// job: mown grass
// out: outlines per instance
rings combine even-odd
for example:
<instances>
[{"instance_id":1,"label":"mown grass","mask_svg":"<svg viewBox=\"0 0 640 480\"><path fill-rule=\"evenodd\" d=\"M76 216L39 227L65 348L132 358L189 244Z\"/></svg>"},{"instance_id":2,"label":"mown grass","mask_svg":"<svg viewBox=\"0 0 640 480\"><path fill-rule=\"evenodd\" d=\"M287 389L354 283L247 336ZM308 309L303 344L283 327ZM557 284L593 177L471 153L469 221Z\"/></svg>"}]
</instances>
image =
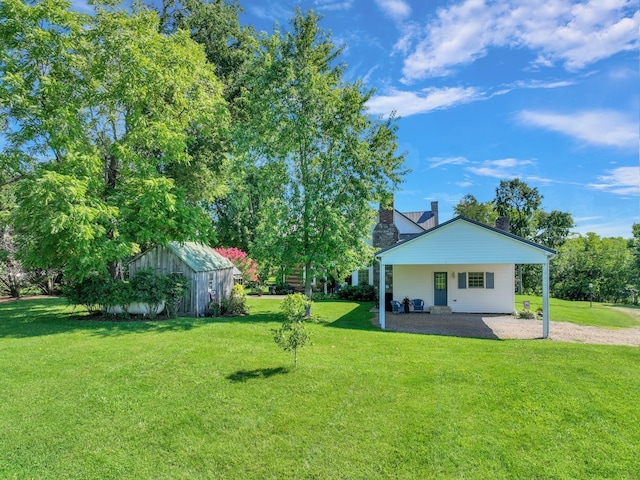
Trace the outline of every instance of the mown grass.
<instances>
[{"instance_id":1,"label":"mown grass","mask_svg":"<svg viewBox=\"0 0 640 480\"><path fill-rule=\"evenodd\" d=\"M640 348L539 341L501 341L381 332L373 328L368 319L370 305L346 302L317 303L314 307L322 322L309 326L315 344L300 351L298 368L293 371L291 356L277 348L270 332L280 324L277 300L252 299L252 316L232 319L181 319L163 322L109 323L76 319L60 299L12 302L0 305L0 478L156 479L407 478L640 478L640 460L636 452L640 441Z\"/></svg>"},{"instance_id":2,"label":"mown grass","mask_svg":"<svg viewBox=\"0 0 640 480\"><path fill-rule=\"evenodd\" d=\"M595 302L581 301L569 301L552 298L550 298L550 317L551 321L568 322L577 324L611 328L627 328L640 326L640 315L632 315L634 309L627 306L622 309L615 309L616 305ZM542 298L530 295L516 295L516 309L519 311L523 309L523 302L529 299L532 312L542 307Z\"/></svg>"}]
</instances>

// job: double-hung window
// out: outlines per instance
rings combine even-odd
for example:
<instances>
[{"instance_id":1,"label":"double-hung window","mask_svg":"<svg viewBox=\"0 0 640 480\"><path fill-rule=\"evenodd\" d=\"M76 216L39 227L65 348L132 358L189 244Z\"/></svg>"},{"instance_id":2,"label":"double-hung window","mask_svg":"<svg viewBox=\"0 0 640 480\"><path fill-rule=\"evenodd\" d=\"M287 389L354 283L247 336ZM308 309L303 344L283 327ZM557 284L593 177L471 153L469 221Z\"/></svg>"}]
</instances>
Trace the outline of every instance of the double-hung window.
<instances>
[{"instance_id":1,"label":"double-hung window","mask_svg":"<svg viewBox=\"0 0 640 480\"><path fill-rule=\"evenodd\" d=\"M468 288L485 288L485 281L484 272L468 272Z\"/></svg>"},{"instance_id":2,"label":"double-hung window","mask_svg":"<svg viewBox=\"0 0 640 480\"><path fill-rule=\"evenodd\" d=\"M494 287L494 272L458 272L458 289L465 289L480 288L493 289Z\"/></svg>"}]
</instances>

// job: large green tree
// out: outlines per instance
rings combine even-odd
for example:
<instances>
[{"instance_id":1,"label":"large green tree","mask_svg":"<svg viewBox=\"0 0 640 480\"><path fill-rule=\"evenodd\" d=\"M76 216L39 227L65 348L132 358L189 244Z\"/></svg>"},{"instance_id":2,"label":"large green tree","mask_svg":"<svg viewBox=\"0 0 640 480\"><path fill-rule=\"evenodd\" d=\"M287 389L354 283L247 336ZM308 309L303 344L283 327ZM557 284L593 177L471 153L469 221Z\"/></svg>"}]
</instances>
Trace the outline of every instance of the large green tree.
<instances>
[{"instance_id":1,"label":"large green tree","mask_svg":"<svg viewBox=\"0 0 640 480\"><path fill-rule=\"evenodd\" d=\"M540 208L542 197L537 189L531 187L519 179L515 178L510 180L501 180L499 185L496 189L496 195L493 201L496 212L501 216L505 216L509 218L511 233L524 238L531 238L533 231L533 225L534 213Z\"/></svg>"},{"instance_id":2,"label":"large green tree","mask_svg":"<svg viewBox=\"0 0 640 480\"><path fill-rule=\"evenodd\" d=\"M64 267L68 279L82 279L94 271L121 275L121 261L145 246L172 240L205 239L211 234L210 219L200 203L218 198L224 192L217 178L225 169L224 139L229 123L221 86L201 49L182 30L169 35L159 34L157 13L138 7L128 11L115 8L99 8L91 17L74 12L65 0L44 0L29 5L19 0L8 0L0 4L0 52L0 109L7 120L2 124L3 150L1 161L12 168L15 176L23 176L17 192L18 206L14 219L25 262L32 267Z\"/></svg>"},{"instance_id":3,"label":"large green tree","mask_svg":"<svg viewBox=\"0 0 640 480\"><path fill-rule=\"evenodd\" d=\"M479 202L472 194L466 194L454 207L454 211L456 215L461 215L465 217L487 225L494 225L495 221L498 216L491 201L483 202Z\"/></svg>"},{"instance_id":4,"label":"large green tree","mask_svg":"<svg viewBox=\"0 0 640 480\"><path fill-rule=\"evenodd\" d=\"M549 212L539 209L534 212L532 227L532 235L530 239L538 243L555 249L561 246L570 236L570 229L575 226L573 219L570 213L556 210Z\"/></svg>"},{"instance_id":5,"label":"large green tree","mask_svg":"<svg viewBox=\"0 0 640 480\"><path fill-rule=\"evenodd\" d=\"M298 9L292 21L292 30L287 33L276 32L263 40L245 79L245 89L242 99L247 107L247 120L236 128L237 152L251 174L256 176L260 191L266 193L261 202L252 254L262 264L269 263L287 268L304 267L307 273L305 291L310 296L312 278L319 273L324 276L327 270L334 275L343 275L369 260L370 250L364 241L374 218L372 204L384 199L401 180L403 155L396 155L396 125L393 115L386 120L372 118L367 112L366 103L373 93L358 81L348 82L343 79L345 68L338 60L342 50L334 45L329 34L318 27L319 17L312 11L304 14Z\"/></svg>"},{"instance_id":6,"label":"large green tree","mask_svg":"<svg viewBox=\"0 0 640 480\"><path fill-rule=\"evenodd\" d=\"M620 237L612 238L601 238L593 232L586 235L568 239L558 250L558 255L552 260L551 279L553 296L569 300L588 300L592 292L594 300L615 302L628 295L626 289L632 277L632 267L634 259L627 240Z\"/></svg>"}]
</instances>

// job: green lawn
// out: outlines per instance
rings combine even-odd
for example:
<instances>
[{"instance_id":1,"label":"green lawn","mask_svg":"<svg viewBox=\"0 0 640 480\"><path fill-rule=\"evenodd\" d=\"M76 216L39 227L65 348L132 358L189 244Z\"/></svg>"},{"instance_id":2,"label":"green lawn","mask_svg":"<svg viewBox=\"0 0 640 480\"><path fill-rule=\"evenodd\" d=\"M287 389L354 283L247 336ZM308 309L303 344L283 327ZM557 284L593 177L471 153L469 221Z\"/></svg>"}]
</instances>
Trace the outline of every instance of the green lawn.
<instances>
[{"instance_id":1,"label":"green lawn","mask_svg":"<svg viewBox=\"0 0 640 480\"><path fill-rule=\"evenodd\" d=\"M640 327L640 315L633 315L628 312L639 311L627 306L624 311L614 309L615 305L594 302L582 301L569 301L552 298L550 300L550 319L553 321L576 323L577 324L611 328L619 328ZM519 312L523 307L523 301L530 300L531 310L534 311L542 306L542 298L530 295L516 295L516 308Z\"/></svg>"},{"instance_id":2,"label":"green lawn","mask_svg":"<svg viewBox=\"0 0 640 480\"><path fill-rule=\"evenodd\" d=\"M276 347L270 331L278 325L277 300L251 299L252 316L234 319L183 319L161 322L113 323L76 320L62 300L50 299L0 303L0 479L181 479L230 478L234 479L513 478L567 479L584 478L640 479L640 348L542 341L503 341L379 332L368 323L370 305L345 302L318 303L313 307L323 321L309 326L315 344L300 351L298 370L291 369L292 357Z\"/></svg>"}]
</instances>

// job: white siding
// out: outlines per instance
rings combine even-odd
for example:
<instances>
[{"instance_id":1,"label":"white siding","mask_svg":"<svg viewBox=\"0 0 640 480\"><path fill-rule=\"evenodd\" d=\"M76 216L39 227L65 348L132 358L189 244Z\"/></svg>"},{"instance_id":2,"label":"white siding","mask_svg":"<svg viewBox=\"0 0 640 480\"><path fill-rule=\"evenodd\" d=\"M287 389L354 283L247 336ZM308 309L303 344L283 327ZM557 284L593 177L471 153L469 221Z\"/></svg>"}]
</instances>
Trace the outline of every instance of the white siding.
<instances>
[{"instance_id":1,"label":"white siding","mask_svg":"<svg viewBox=\"0 0 640 480\"><path fill-rule=\"evenodd\" d=\"M448 291L448 304L453 312L470 313L513 313L515 301L515 272L514 265L477 265L455 265L455 278L449 276ZM458 276L459 272L494 272L494 288L474 288L458 289Z\"/></svg>"},{"instance_id":2,"label":"white siding","mask_svg":"<svg viewBox=\"0 0 640 480\"><path fill-rule=\"evenodd\" d=\"M405 295L412 299L417 298L423 299L425 303L425 307L433 305L433 266L415 265L395 265L393 268L393 288L394 300L402 301ZM445 271L443 270L434 270L437 271Z\"/></svg>"},{"instance_id":3,"label":"white siding","mask_svg":"<svg viewBox=\"0 0 640 480\"><path fill-rule=\"evenodd\" d=\"M447 303L453 312L466 313L510 313L514 311L515 295L514 265L509 264L465 264L461 265L393 265L394 283L393 287L394 299L400 301L406 296L412 299L417 298L424 299L426 309L434 304L434 272L447 272L447 290L448 296ZM474 288L458 289L458 277L460 272L494 272L494 289Z\"/></svg>"},{"instance_id":4,"label":"white siding","mask_svg":"<svg viewBox=\"0 0 640 480\"><path fill-rule=\"evenodd\" d=\"M444 265L467 264L492 264L507 263L511 264L520 263L526 264L545 263L551 254L542 249L519 240L460 219L430 231L414 239L408 241L382 254L385 263L397 265L437 264Z\"/></svg>"}]
</instances>

